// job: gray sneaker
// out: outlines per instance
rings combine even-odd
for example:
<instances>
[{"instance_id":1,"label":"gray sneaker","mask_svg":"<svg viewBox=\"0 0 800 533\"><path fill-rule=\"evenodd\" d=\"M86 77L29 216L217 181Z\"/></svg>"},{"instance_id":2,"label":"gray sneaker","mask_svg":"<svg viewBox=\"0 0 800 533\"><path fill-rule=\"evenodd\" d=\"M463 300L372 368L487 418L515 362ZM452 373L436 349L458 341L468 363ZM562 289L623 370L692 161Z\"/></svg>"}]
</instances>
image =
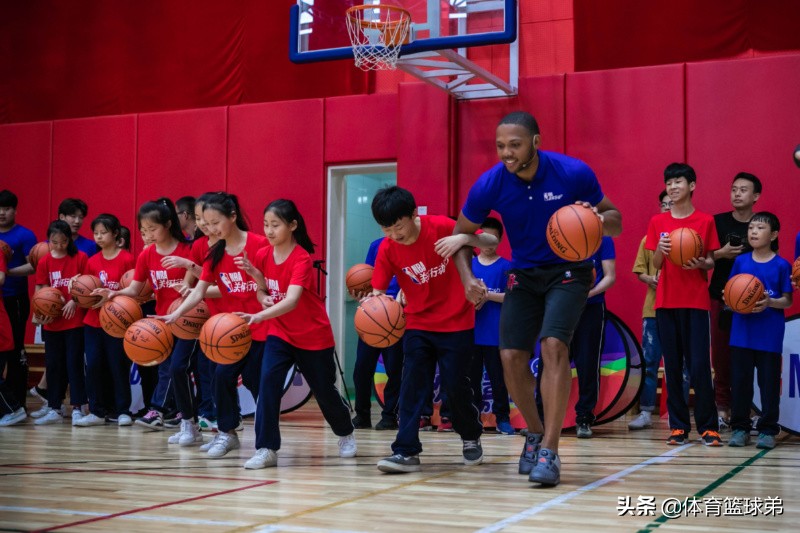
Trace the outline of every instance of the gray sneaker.
<instances>
[{"instance_id":1,"label":"gray sneaker","mask_svg":"<svg viewBox=\"0 0 800 533\"><path fill-rule=\"evenodd\" d=\"M775 436L762 433L758 437L756 447L760 449L773 449L776 445L776 441Z\"/></svg>"},{"instance_id":2,"label":"gray sneaker","mask_svg":"<svg viewBox=\"0 0 800 533\"><path fill-rule=\"evenodd\" d=\"M523 450L520 456L518 473L521 475L529 475L535 464L541 444L543 436L542 434L527 433L525 436L525 440Z\"/></svg>"},{"instance_id":3,"label":"gray sneaker","mask_svg":"<svg viewBox=\"0 0 800 533\"><path fill-rule=\"evenodd\" d=\"M464 440L463 445L462 452L464 460L464 464L469 466L478 465L483 462L483 450L479 439L477 440Z\"/></svg>"},{"instance_id":4,"label":"gray sneaker","mask_svg":"<svg viewBox=\"0 0 800 533\"><path fill-rule=\"evenodd\" d=\"M651 412L645 411L641 411L637 417L632 420L628 425L628 428L632 430L638 430L652 427Z\"/></svg>"},{"instance_id":5,"label":"gray sneaker","mask_svg":"<svg viewBox=\"0 0 800 533\"><path fill-rule=\"evenodd\" d=\"M750 436L748 431L735 429L732 433L729 439L728 446L733 447L742 447L747 446L750 442Z\"/></svg>"},{"instance_id":6,"label":"gray sneaker","mask_svg":"<svg viewBox=\"0 0 800 533\"><path fill-rule=\"evenodd\" d=\"M539 452L537 461L529 476L529 481L541 484L547 486L554 486L560 483L560 470L561 464L558 455L548 449L542 448Z\"/></svg>"},{"instance_id":7,"label":"gray sneaker","mask_svg":"<svg viewBox=\"0 0 800 533\"><path fill-rule=\"evenodd\" d=\"M579 423L576 428L576 432L577 438L587 439L592 437L593 433L589 424L587 423Z\"/></svg>"},{"instance_id":8,"label":"gray sneaker","mask_svg":"<svg viewBox=\"0 0 800 533\"><path fill-rule=\"evenodd\" d=\"M401 454L395 454L390 457L380 460L377 464L379 470L388 473L407 473L420 471L421 467L419 458L417 455L409 456L404 456Z\"/></svg>"}]
</instances>

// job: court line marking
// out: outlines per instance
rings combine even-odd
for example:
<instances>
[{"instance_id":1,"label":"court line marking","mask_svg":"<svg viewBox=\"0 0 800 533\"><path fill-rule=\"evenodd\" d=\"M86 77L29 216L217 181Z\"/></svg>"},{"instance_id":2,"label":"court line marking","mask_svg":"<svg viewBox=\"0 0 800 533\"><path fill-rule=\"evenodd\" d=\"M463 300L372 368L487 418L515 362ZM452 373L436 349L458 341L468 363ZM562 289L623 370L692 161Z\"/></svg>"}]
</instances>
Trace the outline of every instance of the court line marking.
<instances>
[{"instance_id":1,"label":"court line marking","mask_svg":"<svg viewBox=\"0 0 800 533\"><path fill-rule=\"evenodd\" d=\"M632 473L654 464L663 464L676 458L680 452L695 444L689 443L632 466L574 490L532 507L481 529L476 533L493 533L531 517L541 512L549 509L602 486L619 480Z\"/></svg>"},{"instance_id":2,"label":"court line marking","mask_svg":"<svg viewBox=\"0 0 800 533\"><path fill-rule=\"evenodd\" d=\"M213 497L256 488L277 483L277 481L271 480L245 486L243 487L210 493L198 496L169 502L161 503L141 508L131 509L127 511L99 516L84 520L53 526L49 526L40 530L35 530L31 533L42 533L95 522L152 510Z\"/></svg>"},{"instance_id":3,"label":"court line marking","mask_svg":"<svg viewBox=\"0 0 800 533\"><path fill-rule=\"evenodd\" d=\"M132 515L123 518L130 520L160 522L193 525L205 525L238 527L246 524L242 522L236 522L173 517L139 516ZM76 515L80 516L103 517L107 515L97 512L72 510L68 510L61 508L49 508L14 506L0 506L0 511L39 514Z\"/></svg>"},{"instance_id":4,"label":"court line marking","mask_svg":"<svg viewBox=\"0 0 800 533\"><path fill-rule=\"evenodd\" d=\"M17 468L31 470L39 470L50 471L54 473L103 473L128 475L183 478L228 481L246 481L244 482L255 481L251 478L239 478L211 476L162 473L146 472L131 470L107 469L77 469L49 466L19 465L0 465L0 467L9 468ZM15 475L12 473L5 476Z\"/></svg>"}]
</instances>

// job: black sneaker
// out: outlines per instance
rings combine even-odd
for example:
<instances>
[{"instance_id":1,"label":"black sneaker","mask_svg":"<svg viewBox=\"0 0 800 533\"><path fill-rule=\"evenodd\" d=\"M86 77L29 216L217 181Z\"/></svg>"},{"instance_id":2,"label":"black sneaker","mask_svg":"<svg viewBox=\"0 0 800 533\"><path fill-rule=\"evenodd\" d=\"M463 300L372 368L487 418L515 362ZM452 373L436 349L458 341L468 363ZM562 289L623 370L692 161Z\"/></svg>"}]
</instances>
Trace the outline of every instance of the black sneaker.
<instances>
[{"instance_id":1,"label":"black sneaker","mask_svg":"<svg viewBox=\"0 0 800 533\"><path fill-rule=\"evenodd\" d=\"M557 454L548 449L541 448L539 452L537 461L529 476L529 481L541 484L547 486L554 486L560 483L560 460Z\"/></svg>"},{"instance_id":2,"label":"black sneaker","mask_svg":"<svg viewBox=\"0 0 800 533\"><path fill-rule=\"evenodd\" d=\"M464 464L469 466L478 465L483 462L483 451L480 443L480 439L476 440L464 440L463 445L462 452L464 460Z\"/></svg>"},{"instance_id":3,"label":"black sneaker","mask_svg":"<svg viewBox=\"0 0 800 533\"><path fill-rule=\"evenodd\" d=\"M161 413L155 410L150 410L144 417L138 418L133 422L137 425L149 428L149 429L162 430L164 429L163 420Z\"/></svg>"},{"instance_id":4,"label":"black sneaker","mask_svg":"<svg viewBox=\"0 0 800 533\"><path fill-rule=\"evenodd\" d=\"M363 417L360 415L356 415L352 420L353 425L355 429L371 429L372 425L370 419L367 417Z\"/></svg>"},{"instance_id":5,"label":"black sneaker","mask_svg":"<svg viewBox=\"0 0 800 533\"><path fill-rule=\"evenodd\" d=\"M531 471L536 463L538 453L540 448L543 435L541 434L527 433L525 436L525 441L522 453L521 452L519 463L519 469L518 471L520 475L528 475Z\"/></svg>"},{"instance_id":6,"label":"black sneaker","mask_svg":"<svg viewBox=\"0 0 800 533\"><path fill-rule=\"evenodd\" d=\"M392 419L382 418L375 426L375 430L398 430L398 424L396 420Z\"/></svg>"},{"instance_id":7,"label":"black sneaker","mask_svg":"<svg viewBox=\"0 0 800 533\"><path fill-rule=\"evenodd\" d=\"M576 427L576 432L577 438L581 438L583 439L592 437L593 433L589 424L587 423L578 423Z\"/></svg>"},{"instance_id":8,"label":"black sneaker","mask_svg":"<svg viewBox=\"0 0 800 533\"><path fill-rule=\"evenodd\" d=\"M175 428L180 426L183 419L181 412L173 412L175 413L168 414L164 416L164 426L168 428Z\"/></svg>"},{"instance_id":9,"label":"black sneaker","mask_svg":"<svg viewBox=\"0 0 800 533\"><path fill-rule=\"evenodd\" d=\"M401 454L395 454L390 457L380 460L377 464L379 470L388 473L407 473L420 471L421 467L419 458L417 455L409 456L404 456Z\"/></svg>"}]
</instances>

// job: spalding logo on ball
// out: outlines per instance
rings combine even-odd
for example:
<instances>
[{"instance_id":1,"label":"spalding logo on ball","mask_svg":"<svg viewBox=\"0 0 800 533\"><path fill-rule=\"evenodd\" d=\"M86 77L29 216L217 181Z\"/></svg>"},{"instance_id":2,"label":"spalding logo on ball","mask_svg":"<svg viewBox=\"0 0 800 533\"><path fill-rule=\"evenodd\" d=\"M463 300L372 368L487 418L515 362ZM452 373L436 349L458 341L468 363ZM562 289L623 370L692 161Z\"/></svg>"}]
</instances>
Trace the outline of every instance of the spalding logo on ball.
<instances>
[{"instance_id":1,"label":"spalding logo on ball","mask_svg":"<svg viewBox=\"0 0 800 533\"><path fill-rule=\"evenodd\" d=\"M601 245L603 233L602 221L598 215L591 209L578 204L563 206L555 212L548 221L546 233L546 238L550 247L556 255L565 260L573 262L583 261L595 254Z\"/></svg>"}]
</instances>

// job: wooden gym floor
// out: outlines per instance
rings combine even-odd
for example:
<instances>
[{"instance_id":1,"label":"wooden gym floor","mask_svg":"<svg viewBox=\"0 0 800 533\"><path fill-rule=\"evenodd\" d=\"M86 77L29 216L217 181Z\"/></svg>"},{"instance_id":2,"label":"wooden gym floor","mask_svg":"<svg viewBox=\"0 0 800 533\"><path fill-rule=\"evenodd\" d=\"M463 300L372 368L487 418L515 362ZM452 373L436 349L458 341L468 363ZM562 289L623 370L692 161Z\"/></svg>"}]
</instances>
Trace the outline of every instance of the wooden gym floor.
<instances>
[{"instance_id":1,"label":"wooden gym floor","mask_svg":"<svg viewBox=\"0 0 800 533\"><path fill-rule=\"evenodd\" d=\"M658 420L656 428L630 433L624 419L595 428L595 439L579 440L567 433L561 438L562 484L550 489L537 488L516 472L522 437L486 433L482 438L486 462L478 467L462 465L460 439L453 433L423 433L422 473L389 476L376 470L376 462L387 454L395 432L357 430L359 457L341 460L337 455L337 439L325 425L314 401L282 418L283 447L277 468L249 471L241 466L255 451L252 419L241 434L242 448L214 461L195 448L182 448L165 443L169 433L126 427L73 428L69 423L37 427L29 419L16 427L0 428L0 531L127 532L301 532L554 531L795 531L800 520L800 438L782 434L777 449L765 451L747 448L708 448L695 441L681 447L666 446L666 421ZM661 506L678 518L666 519Z\"/></svg>"}]
</instances>

